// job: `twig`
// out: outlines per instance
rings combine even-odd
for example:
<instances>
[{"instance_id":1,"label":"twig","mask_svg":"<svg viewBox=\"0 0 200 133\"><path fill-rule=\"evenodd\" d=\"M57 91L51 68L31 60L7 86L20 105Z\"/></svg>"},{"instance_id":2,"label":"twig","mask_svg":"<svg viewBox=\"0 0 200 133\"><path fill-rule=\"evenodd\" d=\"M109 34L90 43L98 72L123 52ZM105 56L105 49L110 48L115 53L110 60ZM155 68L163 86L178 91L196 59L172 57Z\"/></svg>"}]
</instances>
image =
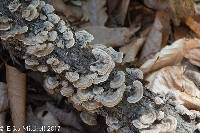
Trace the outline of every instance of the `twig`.
<instances>
[{"instance_id":1,"label":"twig","mask_svg":"<svg viewBox=\"0 0 200 133\"><path fill-rule=\"evenodd\" d=\"M11 109L13 125L18 129L19 128L21 129L20 133L24 133L25 132L24 130L22 131L23 128L22 128L25 124L26 119L25 118L26 110L25 112L26 90L26 74L22 73L15 68L8 65L6 65L6 77L8 90L8 94L10 109Z\"/></svg>"}]
</instances>

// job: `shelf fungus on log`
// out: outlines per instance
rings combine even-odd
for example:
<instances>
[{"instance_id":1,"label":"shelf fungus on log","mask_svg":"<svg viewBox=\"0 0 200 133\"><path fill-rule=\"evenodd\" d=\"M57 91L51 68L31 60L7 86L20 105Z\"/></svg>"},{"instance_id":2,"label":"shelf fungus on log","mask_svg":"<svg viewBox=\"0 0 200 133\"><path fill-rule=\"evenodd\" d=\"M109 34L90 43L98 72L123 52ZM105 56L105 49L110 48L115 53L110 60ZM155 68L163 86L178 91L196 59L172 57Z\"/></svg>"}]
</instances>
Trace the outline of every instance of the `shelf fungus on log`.
<instances>
[{"instance_id":1,"label":"shelf fungus on log","mask_svg":"<svg viewBox=\"0 0 200 133\"><path fill-rule=\"evenodd\" d=\"M134 87L130 89L133 90L131 89L135 89L133 91L135 92L134 95L128 97L127 100L129 103L135 103L139 101L143 96L143 90L144 92L143 87L143 86L141 82L137 80L134 81L132 86Z\"/></svg>"},{"instance_id":2,"label":"shelf fungus on log","mask_svg":"<svg viewBox=\"0 0 200 133\"><path fill-rule=\"evenodd\" d=\"M57 92L60 93L69 100L78 111L82 111L96 115L100 115L106 118L106 122L108 126L108 131L115 131L118 133L135 132L153 129L161 131L169 131L176 130L179 132L189 131L194 132L192 123L187 123L178 114L172 104L168 104L163 98L155 100L156 94L144 86L143 73L139 68L127 68L123 70L117 67L122 61L123 53L117 51L111 47L108 48L102 44L90 45L90 43L94 38L91 34L84 30L82 31L74 31L70 25L56 14L54 7L45 1L39 0L19 0L0 0L0 34L1 44L15 57L24 60L26 68L34 71L38 71L44 78L43 86L47 92L53 94ZM149 114L145 115L148 110L154 110L156 113ZM165 106L161 106L157 100L166 102ZM92 118L90 122L96 123L94 116L86 116ZM134 126L132 120L137 120L136 123L139 126ZM189 129L184 129L181 127L192 127ZM160 123L153 122L156 118ZM82 112L82 117L87 115ZM140 115L142 119L138 119Z\"/></svg>"}]
</instances>

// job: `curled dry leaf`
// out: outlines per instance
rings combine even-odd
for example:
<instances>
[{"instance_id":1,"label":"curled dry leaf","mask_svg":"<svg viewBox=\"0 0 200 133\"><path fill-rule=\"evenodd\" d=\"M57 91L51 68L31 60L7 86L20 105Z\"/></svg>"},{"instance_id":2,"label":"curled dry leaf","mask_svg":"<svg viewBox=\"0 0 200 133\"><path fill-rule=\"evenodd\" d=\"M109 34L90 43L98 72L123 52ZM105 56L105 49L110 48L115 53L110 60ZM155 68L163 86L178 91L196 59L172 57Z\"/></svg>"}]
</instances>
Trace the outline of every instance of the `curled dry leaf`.
<instances>
[{"instance_id":1,"label":"curled dry leaf","mask_svg":"<svg viewBox=\"0 0 200 133\"><path fill-rule=\"evenodd\" d=\"M200 22L199 24L200 16L198 15L194 16L190 16L185 19L185 23L193 32L197 34L198 37L200 37Z\"/></svg>"},{"instance_id":2,"label":"curled dry leaf","mask_svg":"<svg viewBox=\"0 0 200 133\"><path fill-rule=\"evenodd\" d=\"M26 119L26 115L25 117L26 111L25 109L26 105L26 74L25 74L21 72L15 68L11 66L7 65L6 66L6 78L7 82L8 94L9 102L12 115L12 117L13 125L17 128L21 128L25 125ZM26 131L22 130L21 133L25 132Z\"/></svg>"},{"instance_id":3,"label":"curled dry leaf","mask_svg":"<svg viewBox=\"0 0 200 133\"><path fill-rule=\"evenodd\" d=\"M120 51L124 53L125 55L124 59L123 57L123 62L131 62L135 60L135 58L143 44L145 40L145 38L141 37L142 38L138 38L138 39L131 42L130 44L126 45L125 46L120 48Z\"/></svg>"},{"instance_id":4,"label":"curled dry leaf","mask_svg":"<svg viewBox=\"0 0 200 133\"><path fill-rule=\"evenodd\" d=\"M199 59L200 55L200 48L196 49L194 49L190 51L189 52L189 53L184 56L189 59L189 60L192 64L197 66L200 67L200 57Z\"/></svg>"},{"instance_id":5,"label":"curled dry leaf","mask_svg":"<svg viewBox=\"0 0 200 133\"><path fill-rule=\"evenodd\" d=\"M86 0L88 1L84 1L83 4L82 8L84 13L83 17L82 19L86 20L90 20L88 21L92 24L90 25L94 25L103 26L107 20L108 16L107 16L105 4L106 4L106 0Z\"/></svg>"},{"instance_id":6,"label":"curled dry leaf","mask_svg":"<svg viewBox=\"0 0 200 133\"><path fill-rule=\"evenodd\" d=\"M153 73L147 77L147 80L150 81L149 88L149 89L155 93L165 96L167 93L171 92L175 93L176 98L182 102L187 108L191 109L195 109L200 110L200 91L193 81L192 81L186 76L184 74L186 68L183 66L167 66L169 67L162 68L162 69L158 71Z\"/></svg>"},{"instance_id":7,"label":"curled dry leaf","mask_svg":"<svg viewBox=\"0 0 200 133\"><path fill-rule=\"evenodd\" d=\"M94 36L94 40L90 43L95 44L103 44L107 46L111 46L116 47L126 45L124 44L128 42L130 38L135 32L134 30L130 31L129 29L124 27L125 28L109 28L102 26L87 26L82 28L87 31Z\"/></svg>"},{"instance_id":8,"label":"curled dry leaf","mask_svg":"<svg viewBox=\"0 0 200 133\"><path fill-rule=\"evenodd\" d=\"M171 28L170 27L170 20L169 16L166 12L162 11L158 11L156 14L156 16L152 27L151 30L148 35L143 48L141 52L140 59L140 60L144 62L145 61L148 59L149 59L158 52L161 48L167 44L167 40L168 40Z\"/></svg>"},{"instance_id":9,"label":"curled dry leaf","mask_svg":"<svg viewBox=\"0 0 200 133\"><path fill-rule=\"evenodd\" d=\"M199 49L200 47L200 40L198 39L180 39L176 41L175 41L172 45L164 47L161 51L156 54L153 58L146 61L140 68L140 69L146 74L153 71L157 70L163 67L180 63L184 57L188 58L190 59L189 55L191 55L191 51L197 51L194 49Z\"/></svg>"}]
</instances>

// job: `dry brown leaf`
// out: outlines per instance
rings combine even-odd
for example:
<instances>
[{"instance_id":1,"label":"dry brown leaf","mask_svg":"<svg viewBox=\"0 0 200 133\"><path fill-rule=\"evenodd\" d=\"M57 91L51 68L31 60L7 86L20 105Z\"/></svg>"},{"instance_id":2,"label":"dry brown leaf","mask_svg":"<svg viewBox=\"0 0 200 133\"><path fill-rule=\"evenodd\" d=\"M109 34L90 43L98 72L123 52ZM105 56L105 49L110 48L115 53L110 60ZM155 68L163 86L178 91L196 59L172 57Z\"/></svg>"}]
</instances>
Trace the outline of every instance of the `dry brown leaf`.
<instances>
[{"instance_id":1,"label":"dry brown leaf","mask_svg":"<svg viewBox=\"0 0 200 133\"><path fill-rule=\"evenodd\" d=\"M198 39L180 39L176 41L175 41L172 45L164 47L161 51L156 54L153 58L146 61L140 68L145 74L146 74L153 71L157 70L166 66L177 64L181 62L184 57L185 56L189 54L191 50L199 49L200 47L200 40Z\"/></svg>"},{"instance_id":2,"label":"dry brown leaf","mask_svg":"<svg viewBox=\"0 0 200 133\"><path fill-rule=\"evenodd\" d=\"M195 14L194 1L192 0L169 0L170 3L169 4L170 9L171 13L171 18L173 21L175 25L179 25L181 20L189 16L193 16Z\"/></svg>"},{"instance_id":3,"label":"dry brown leaf","mask_svg":"<svg viewBox=\"0 0 200 133\"><path fill-rule=\"evenodd\" d=\"M188 59L189 59L189 60L192 64L197 66L200 67L200 48L195 48L197 49L193 49L188 52L189 53L186 53L184 57Z\"/></svg>"},{"instance_id":4,"label":"dry brown leaf","mask_svg":"<svg viewBox=\"0 0 200 133\"><path fill-rule=\"evenodd\" d=\"M65 4L63 0L51 0L52 2L53 7L54 5L55 10L64 14L68 19L69 20L73 21L81 19L82 15L83 17L82 9L79 7L68 5Z\"/></svg>"},{"instance_id":5,"label":"dry brown leaf","mask_svg":"<svg viewBox=\"0 0 200 133\"><path fill-rule=\"evenodd\" d=\"M26 74L25 74L21 72L15 68L11 66L7 65L6 66L6 76L8 92L9 103L11 111L13 124L16 128L21 128L21 130L23 126L26 125L26 109L25 111L26 105ZM23 133L26 131L22 130L21 133Z\"/></svg>"},{"instance_id":6,"label":"dry brown leaf","mask_svg":"<svg viewBox=\"0 0 200 133\"><path fill-rule=\"evenodd\" d=\"M175 25L179 25L181 20L185 18L186 17L194 15L195 11L194 5L194 1L192 0L144 0L144 4L150 8L152 8L158 10L165 10L170 16L170 17L173 21Z\"/></svg>"},{"instance_id":7,"label":"dry brown leaf","mask_svg":"<svg viewBox=\"0 0 200 133\"><path fill-rule=\"evenodd\" d=\"M184 26L180 25L182 26L173 27L174 29L174 39L177 40L185 37L186 38L192 38L192 37L190 33L190 29L188 27Z\"/></svg>"},{"instance_id":8,"label":"dry brown leaf","mask_svg":"<svg viewBox=\"0 0 200 133\"><path fill-rule=\"evenodd\" d=\"M129 44L124 46L125 47L120 48L120 52L123 52L125 55L123 59L123 62L131 62L135 60L135 58L143 44L145 40L145 38L141 37L142 38L138 38L138 39L133 41Z\"/></svg>"},{"instance_id":9,"label":"dry brown leaf","mask_svg":"<svg viewBox=\"0 0 200 133\"><path fill-rule=\"evenodd\" d=\"M94 40L90 43L95 44L103 44L107 46L111 46L116 47L125 45L125 43L129 41L130 37L136 32L133 30L130 31L129 29L124 27L125 28L110 28L102 26L87 26L82 28L83 29L87 31L94 36Z\"/></svg>"},{"instance_id":10,"label":"dry brown leaf","mask_svg":"<svg viewBox=\"0 0 200 133\"><path fill-rule=\"evenodd\" d=\"M197 34L198 37L200 37L200 23L193 18L193 17L190 16L185 19L185 23L193 32Z\"/></svg>"},{"instance_id":11,"label":"dry brown leaf","mask_svg":"<svg viewBox=\"0 0 200 133\"><path fill-rule=\"evenodd\" d=\"M158 10L163 10L167 8L168 8L168 0L144 0L144 3L147 7Z\"/></svg>"},{"instance_id":12,"label":"dry brown leaf","mask_svg":"<svg viewBox=\"0 0 200 133\"><path fill-rule=\"evenodd\" d=\"M148 78L147 76L147 80L150 81L149 89L155 93L157 94L164 95L165 95L171 91L176 94L176 98L181 101L182 101L185 106L190 109L195 109L200 110L200 90L194 83L194 82L187 78L188 77L184 75L185 70L186 71L184 66L169 66L164 68L163 68L160 70L151 74Z\"/></svg>"},{"instance_id":13,"label":"dry brown leaf","mask_svg":"<svg viewBox=\"0 0 200 133\"><path fill-rule=\"evenodd\" d=\"M148 59L149 59L163 47L161 46L165 46L167 43L169 36L171 28L170 27L170 21L169 17L167 13L163 11L158 11L155 18L153 25L150 31L145 43L140 56L140 61L144 62L145 61Z\"/></svg>"},{"instance_id":14,"label":"dry brown leaf","mask_svg":"<svg viewBox=\"0 0 200 133\"><path fill-rule=\"evenodd\" d=\"M107 16L105 4L106 4L106 0L86 0L88 1L83 1L83 6L82 6L84 14L83 19L85 20L89 20L89 21L91 24L92 25L104 26L104 25L107 20L108 16Z\"/></svg>"},{"instance_id":15,"label":"dry brown leaf","mask_svg":"<svg viewBox=\"0 0 200 133\"><path fill-rule=\"evenodd\" d=\"M109 18L113 20L113 21L117 21L117 24L124 25L124 22L126 18L129 5L130 1L131 0L114 0L116 1L111 0L107 0L108 6L108 8Z\"/></svg>"}]
</instances>

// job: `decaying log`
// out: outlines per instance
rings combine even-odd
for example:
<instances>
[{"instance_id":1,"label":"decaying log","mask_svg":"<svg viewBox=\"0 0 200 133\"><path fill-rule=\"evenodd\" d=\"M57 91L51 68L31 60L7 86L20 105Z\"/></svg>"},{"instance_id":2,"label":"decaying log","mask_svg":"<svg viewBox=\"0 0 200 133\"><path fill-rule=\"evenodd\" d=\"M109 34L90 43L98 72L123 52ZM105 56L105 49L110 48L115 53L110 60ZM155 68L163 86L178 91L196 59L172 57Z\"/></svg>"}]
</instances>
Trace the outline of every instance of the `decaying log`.
<instances>
[{"instance_id":1,"label":"decaying log","mask_svg":"<svg viewBox=\"0 0 200 133\"><path fill-rule=\"evenodd\" d=\"M146 88L144 85L143 75L142 71L136 68L128 68L125 70L121 70L115 66L122 61L123 54L103 45L89 45L94 36L85 31L74 31L67 22L63 21L59 16L54 13L54 9L52 5L48 4L44 1L36 0L0 0L0 36L3 47L16 58L22 59L24 61L26 69L40 72L44 77L44 87L48 92L52 93L60 92L63 96L67 97L69 102L72 102L75 108L80 111L85 111L90 112L86 115L81 116L86 122L90 118L94 119L94 117L90 116L90 113L99 114L105 117L108 128L108 132L122 132L126 133L131 132L167 132L176 131L177 133L188 132L194 132L195 128L195 122L189 122L176 112L178 104L171 94L164 96L157 96ZM197 111L192 113L196 118L190 118L192 119L199 118ZM182 111L183 109L178 108Z\"/></svg>"}]
</instances>

